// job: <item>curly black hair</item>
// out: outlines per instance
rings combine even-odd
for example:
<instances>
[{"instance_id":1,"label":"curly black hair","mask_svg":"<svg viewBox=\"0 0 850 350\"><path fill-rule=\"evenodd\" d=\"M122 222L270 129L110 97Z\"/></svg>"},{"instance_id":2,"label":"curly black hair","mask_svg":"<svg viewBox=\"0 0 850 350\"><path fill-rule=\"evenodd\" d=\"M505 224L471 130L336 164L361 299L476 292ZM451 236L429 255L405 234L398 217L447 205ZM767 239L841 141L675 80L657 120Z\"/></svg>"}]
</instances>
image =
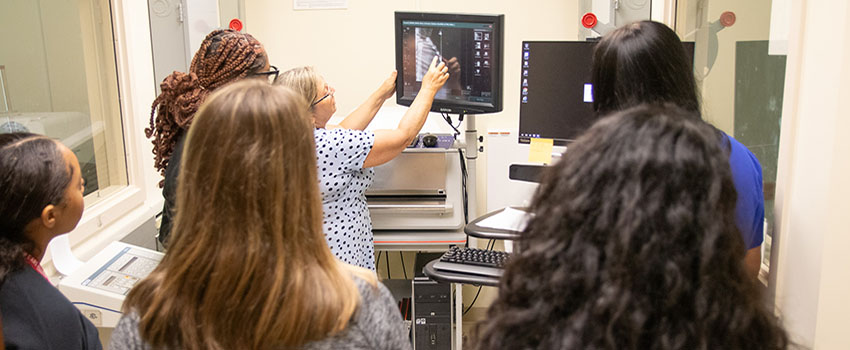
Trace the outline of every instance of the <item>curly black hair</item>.
<instances>
[{"instance_id":1,"label":"curly black hair","mask_svg":"<svg viewBox=\"0 0 850 350\"><path fill-rule=\"evenodd\" d=\"M762 303L756 282L744 272L745 247L733 220L736 195L726 152L714 129L688 112L671 105L650 107L640 106L602 119L572 145L560 161L549 169L535 194L530 210L534 215L502 277L498 298L489 309L487 318L473 332L476 349L785 349L789 345L786 333Z\"/></svg>"}]
</instances>

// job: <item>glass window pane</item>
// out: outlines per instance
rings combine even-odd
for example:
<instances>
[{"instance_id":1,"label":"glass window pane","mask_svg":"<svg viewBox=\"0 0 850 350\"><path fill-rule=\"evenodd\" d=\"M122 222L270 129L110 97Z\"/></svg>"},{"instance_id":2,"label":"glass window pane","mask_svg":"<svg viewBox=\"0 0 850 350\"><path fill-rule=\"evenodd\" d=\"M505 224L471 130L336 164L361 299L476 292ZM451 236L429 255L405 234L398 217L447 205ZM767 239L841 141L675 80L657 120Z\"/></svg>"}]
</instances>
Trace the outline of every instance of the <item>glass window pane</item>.
<instances>
[{"instance_id":1,"label":"glass window pane","mask_svg":"<svg viewBox=\"0 0 850 350\"><path fill-rule=\"evenodd\" d=\"M696 41L695 60L695 74L702 93L704 118L742 143L757 157L762 167L765 208L765 236L762 260L765 265L769 262L770 244L774 226L773 209L786 61L785 55L770 55L769 44L772 0L735 1L731 0L679 0L677 6L676 29L683 40Z\"/></svg>"},{"instance_id":2,"label":"glass window pane","mask_svg":"<svg viewBox=\"0 0 850 350\"><path fill-rule=\"evenodd\" d=\"M110 192L127 185L127 177L110 10L108 2L91 0L85 1L12 0L0 2L0 31L6 39L0 46L0 132L25 131L46 135L59 140L74 151L79 160L86 183L85 193L87 206Z\"/></svg>"}]
</instances>

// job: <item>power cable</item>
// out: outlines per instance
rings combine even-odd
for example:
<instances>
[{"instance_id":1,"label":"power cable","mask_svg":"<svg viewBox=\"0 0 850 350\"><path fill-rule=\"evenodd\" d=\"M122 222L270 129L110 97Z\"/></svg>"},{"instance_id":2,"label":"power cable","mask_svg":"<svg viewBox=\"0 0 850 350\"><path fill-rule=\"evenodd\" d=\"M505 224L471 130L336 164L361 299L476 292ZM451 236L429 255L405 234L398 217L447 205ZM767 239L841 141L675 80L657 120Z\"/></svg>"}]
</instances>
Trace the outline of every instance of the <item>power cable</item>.
<instances>
[{"instance_id":1,"label":"power cable","mask_svg":"<svg viewBox=\"0 0 850 350\"><path fill-rule=\"evenodd\" d=\"M404 259L403 255L401 251L399 251L399 254L403 271L404 275L404 279L407 280L408 278L406 273L406 269L404 261Z\"/></svg>"},{"instance_id":2,"label":"power cable","mask_svg":"<svg viewBox=\"0 0 850 350\"><path fill-rule=\"evenodd\" d=\"M386 259L387 275L387 279L390 280L392 279L391 276L390 266L389 261L390 260L389 251L386 251L386 255L387 255Z\"/></svg>"}]
</instances>

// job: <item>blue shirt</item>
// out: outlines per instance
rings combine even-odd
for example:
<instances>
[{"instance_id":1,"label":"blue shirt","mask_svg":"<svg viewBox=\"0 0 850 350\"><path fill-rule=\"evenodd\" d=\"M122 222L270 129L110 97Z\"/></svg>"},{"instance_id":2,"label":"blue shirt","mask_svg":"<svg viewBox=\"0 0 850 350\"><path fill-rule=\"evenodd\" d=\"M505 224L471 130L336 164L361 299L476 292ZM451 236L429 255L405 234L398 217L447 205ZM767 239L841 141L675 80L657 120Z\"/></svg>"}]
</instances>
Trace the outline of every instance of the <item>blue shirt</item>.
<instances>
[{"instance_id":1,"label":"blue shirt","mask_svg":"<svg viewBox=\"0 0 850 350\"><path fill-rule=\"evenodd\" d=\"M737 193L737 199L735 211L736 224L741 232L743 240L747 249L758 247L763 243L764 215L764 201L762 175L762 169L758 160L752 152L732 137L724 133L725 138L729 141L731 149L729 158L732 176Z\"/></svg>"}]
</instances>

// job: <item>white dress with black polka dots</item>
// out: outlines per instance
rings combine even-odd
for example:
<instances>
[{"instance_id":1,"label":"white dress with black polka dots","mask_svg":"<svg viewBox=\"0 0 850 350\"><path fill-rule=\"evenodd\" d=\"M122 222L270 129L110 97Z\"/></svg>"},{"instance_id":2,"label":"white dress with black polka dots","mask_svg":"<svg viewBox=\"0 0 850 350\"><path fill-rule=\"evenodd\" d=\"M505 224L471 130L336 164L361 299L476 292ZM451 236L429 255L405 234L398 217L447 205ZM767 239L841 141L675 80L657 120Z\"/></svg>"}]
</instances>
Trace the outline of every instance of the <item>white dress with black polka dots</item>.
<instances>
[{"instance_id":1,"label":"white dress with black polka dots","mask_svg":"<svg viewBox=\"0 0 850 350\"><path fill-rule=\"evenodd\" d=\"M323 224L324 233L329 246L334 255L346 263L374 270L374 247L370 215L366 201L365 192L372 184L374 172L371 168L363 168L363 164L373 145L375 137L372 132L358 130L340 129L327 130L319 128L314 131L317 154L318 173L324 213Z\"/></svg>"}]
</instances>

